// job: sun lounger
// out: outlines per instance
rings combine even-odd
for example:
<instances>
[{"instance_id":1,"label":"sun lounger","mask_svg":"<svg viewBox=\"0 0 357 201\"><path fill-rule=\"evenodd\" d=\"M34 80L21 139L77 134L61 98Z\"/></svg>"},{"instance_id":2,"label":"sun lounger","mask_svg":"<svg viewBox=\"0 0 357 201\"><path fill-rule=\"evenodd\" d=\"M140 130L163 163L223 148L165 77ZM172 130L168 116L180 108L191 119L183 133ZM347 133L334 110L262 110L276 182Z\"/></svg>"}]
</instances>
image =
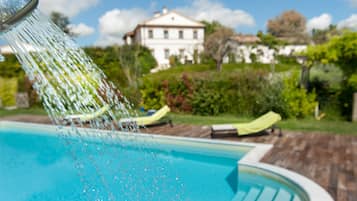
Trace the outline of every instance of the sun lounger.
<instances>
[{"instance_id":1,"label":"sun lounger","mask_svg":"<svg viewBox=\"0 0 357 201\"><path fill-rule=\"evenodd\" d=\"M170 108L167 106L165 106L159 110L152 115L150 116L144 116L140 117L132 118L121 119L119 122L124 126L128 124L136 124L137 126L144 127L149 127L167 124L170 124L172 127L172 120L166 116L169 111L170 113Z\"/></svg>"},{"instance_id":2,"label":"sun lounger","mask_svg":"<svg viewBox=\"0 0 357 201\"><path fill-rule=\"evenodd\" d=\"M96 111L92 113L82 114L70 115L66 116L63 118L64 122L67 122L67 124L74 121L75 122L79 122L83 123L88 122L97 118L105 114L110 108L110 106L108 105L106 105Z\"/></svg>"},{"instance_id":3,"label":"sun lounger","mask_svg":"<svg viewBox=\"0 0 357 201\"><path fill-rule=\"evenodd\" d=\"M270 128L271 128L273 133L276 128L278 128L275 124L281 120L281 116L280 115L276 113L271 111L251 122L247 123L232 124L214 125L211 128L211 134L212 138L223 137L240 136L244 136L253 134L257 134L265 132ZM279 129L279 137L282 133L280 127Z\"/></svg>"}]
</instances>

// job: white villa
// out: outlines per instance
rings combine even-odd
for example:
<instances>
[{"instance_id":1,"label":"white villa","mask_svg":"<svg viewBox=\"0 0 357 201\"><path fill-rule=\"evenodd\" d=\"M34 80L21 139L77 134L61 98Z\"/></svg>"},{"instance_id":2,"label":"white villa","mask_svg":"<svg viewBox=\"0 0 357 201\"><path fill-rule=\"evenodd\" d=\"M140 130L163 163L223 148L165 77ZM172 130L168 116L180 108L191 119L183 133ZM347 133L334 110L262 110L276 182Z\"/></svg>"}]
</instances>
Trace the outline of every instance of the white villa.
<instances>
[{"instance_id":1,"label":"white villa","mask_svg":"<svg viewBox=\"0 0 357 201\"><path fill-rule=\"evenodd\" d=\"M180 14L174 11L169 11L166 7L161 11L154 14L153 18L138 24L135 29L131 32L126 33L123 38L126 45L135 43L149 48L156 59L158 63L158 67L156 71L168 68L170 67L169 57L174 55L179 57L181 63L190 63L199 62L199 56L196 60L194 55L197 55L204 50L203 46L205 33L205 26L201 23Z\"/></svg>"}]
</instances>

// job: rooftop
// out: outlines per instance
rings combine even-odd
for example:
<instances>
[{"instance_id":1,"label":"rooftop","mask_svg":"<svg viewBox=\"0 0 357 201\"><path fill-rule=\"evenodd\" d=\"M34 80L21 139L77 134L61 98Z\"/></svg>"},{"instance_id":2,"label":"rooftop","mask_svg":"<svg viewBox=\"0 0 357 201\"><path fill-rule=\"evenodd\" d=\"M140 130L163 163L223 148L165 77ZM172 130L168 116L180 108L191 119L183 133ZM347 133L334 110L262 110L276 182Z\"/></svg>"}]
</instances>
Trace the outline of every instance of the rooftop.
<instances>
[{"instance_id":1,"label":"rooftop","mask_svg":"<svg viewBox=\"0 0 357 201\"><path fill-rule=\"evenodd\" d=\"M248 44L261 42L260 38L254 35L248 35L238 34L240 35L236 35L231 38L233 40L239 43L243 43Z\"/></svg>"},{"instance_id":2,"label":"rooftop","mask_svg":"<svg viewBox=\"0 0 357 201\"><path fill-rule=\"evenodd\" d=\"M134 36L137 29L141 27L192 27L203 28L206 26L205 25L198 21L189 17L183 15L173 10L169 10L169 9L165 7L161 10L163 11L158 11L154 13L153 17L149 19L138 24L134 30L126 33L123 38L125 39L126 37L130 36Z\"/></svg>"}]
</instances>

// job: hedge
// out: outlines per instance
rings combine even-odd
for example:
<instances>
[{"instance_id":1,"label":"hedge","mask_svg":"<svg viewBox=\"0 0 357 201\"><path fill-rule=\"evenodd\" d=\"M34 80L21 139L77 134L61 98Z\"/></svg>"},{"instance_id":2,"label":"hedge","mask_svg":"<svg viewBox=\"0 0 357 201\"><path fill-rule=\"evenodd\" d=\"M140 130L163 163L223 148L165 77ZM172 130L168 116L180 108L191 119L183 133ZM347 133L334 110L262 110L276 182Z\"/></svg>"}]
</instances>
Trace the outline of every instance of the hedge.
<instances>
[{"instance_id":1,"label":"hedge","mask_svg":"<svg viewBox=\"0 0 357 201\"><path fill-rule=\"evenodd\" d=\"M284 78L270 79L267 71L261 70L256 70L247 69L233 72L203 72L175 74L162 76L158 75L146 76L143 80L141 88L142 98L142 103L145 109L153 108L157 109L161 107L165 104L169 105L173 111L180 112L186 112L201 115L218 115L224 113L235 114L241 116L258 116L272 110L279 113L284 117L301 118L312 114L316 105L314 93L309 93L304 89L298 88L298 76L291 75Z\"/></svg>"}]
</instances>

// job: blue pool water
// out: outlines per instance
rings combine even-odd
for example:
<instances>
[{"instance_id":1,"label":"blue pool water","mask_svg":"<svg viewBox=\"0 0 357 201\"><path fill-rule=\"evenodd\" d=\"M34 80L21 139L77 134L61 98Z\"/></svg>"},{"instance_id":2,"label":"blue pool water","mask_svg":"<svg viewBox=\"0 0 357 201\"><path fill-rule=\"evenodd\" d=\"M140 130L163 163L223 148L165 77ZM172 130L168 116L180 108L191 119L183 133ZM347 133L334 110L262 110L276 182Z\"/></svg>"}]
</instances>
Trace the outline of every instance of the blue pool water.
<instances>
[{"instance_id":1,"label":"blue pool water","mask_svg":"<svg viewBox=\"0 0 357 201\"><path fill-rule=\"evenodd\" d=\"M244 201L268 201L272 200L281 201L303 201L291 187L268 177L250 171L242 172L237 172L237 162L246 152L248 148L228 149L211 145L188 146L181 143L175 144L174 140L169 143L163 143L131 139L127 140L105 142L93 140L80 140L80 138L65 138L54 135L47 135L37 130L6 128L0 126L0 200L17 201L80 201L84 200L97 201L117 200L140 201L160 200L167 201L185 200L190 201L223 201L227 200Z\"/></svg>"}]
</instances>

